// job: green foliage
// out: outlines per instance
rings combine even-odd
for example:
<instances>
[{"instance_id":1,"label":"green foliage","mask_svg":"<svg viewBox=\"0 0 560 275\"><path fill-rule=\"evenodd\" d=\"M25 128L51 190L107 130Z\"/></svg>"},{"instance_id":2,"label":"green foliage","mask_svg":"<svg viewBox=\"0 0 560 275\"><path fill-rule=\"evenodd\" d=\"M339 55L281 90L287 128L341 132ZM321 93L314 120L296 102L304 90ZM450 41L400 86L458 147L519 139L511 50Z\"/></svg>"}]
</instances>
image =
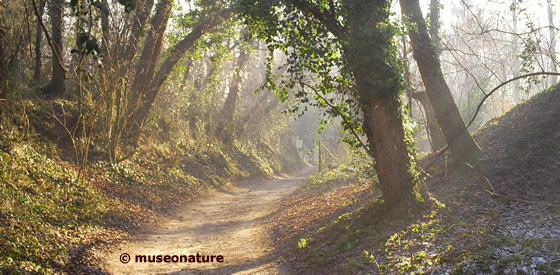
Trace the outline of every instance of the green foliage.
<instances>
[{"instance_id":1,"label":"green foliage","mask_svg":"<svg viewBox=\"0 0 560 275\"><path fill-rule=\"evenodd\" d=\"M298 242L298 248L302 249L307 247L307 240L305 238L301 238Z\"/></svg>"},{"instance_id":2,"label":"green foliage","mask_svg":"<svg viewBox=\"0 0 560 275\"><path fill-rule=\"evenodd\" d=\"M351 130L359 135L363 135L361 112L359 106L354 78L348 66L343 50L347 42L336 37L320 22L312 17L305 15L292 5L283 1L261 1L253 4L247 3L243 10L250 33L261 39L265 40L269 48L267 79L267 88L272 89L284 102L293 97L295 102L289 111L301 115L311 106L320 108L324 117L330 119L343 116L342 127L347 136L343 140L355 149L360 146L356 136L351 134ZM275 50L287 55L287 65L290 78L277 84L271 76ZM320 1L317 6L321 10L330 9L328 1ZM344 22L344 13L340 9L341 17Z\"/></svg>"}]
</instances>

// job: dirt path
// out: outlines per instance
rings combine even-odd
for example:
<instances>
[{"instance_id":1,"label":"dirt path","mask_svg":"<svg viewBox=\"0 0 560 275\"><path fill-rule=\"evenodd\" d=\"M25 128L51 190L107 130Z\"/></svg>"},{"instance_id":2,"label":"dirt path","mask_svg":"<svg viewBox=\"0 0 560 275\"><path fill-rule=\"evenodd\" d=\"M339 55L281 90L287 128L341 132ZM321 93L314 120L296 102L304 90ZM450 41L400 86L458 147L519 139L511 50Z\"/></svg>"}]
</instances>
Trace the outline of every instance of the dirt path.
<instances>
[{"instance_id":1,"label":"dirt path","mask_svg":"<svg viewBox=\"0 0 560 275\"><path fill-rule=\"evenodd\" d=\"M243 274L260 273L282 273L283 267L278 264L272 253L272 247L264 227L268 217L278 211L278 201L303 185L308 174L313 171L313 167L306 167L288 175L277 176L270 179L248 181L225 187L185 206L172 215L156 223L152 228L148 228L128 242L122 244L104 258L109 272L116 274L149 274L172 273L177 274L220 273L236 273ZM223 255L223 262L205 263L135 263L136 255L197 255ZM130 255L130 262L125 264L119 260L123 252Z\"/></svg>"}]
</instances>

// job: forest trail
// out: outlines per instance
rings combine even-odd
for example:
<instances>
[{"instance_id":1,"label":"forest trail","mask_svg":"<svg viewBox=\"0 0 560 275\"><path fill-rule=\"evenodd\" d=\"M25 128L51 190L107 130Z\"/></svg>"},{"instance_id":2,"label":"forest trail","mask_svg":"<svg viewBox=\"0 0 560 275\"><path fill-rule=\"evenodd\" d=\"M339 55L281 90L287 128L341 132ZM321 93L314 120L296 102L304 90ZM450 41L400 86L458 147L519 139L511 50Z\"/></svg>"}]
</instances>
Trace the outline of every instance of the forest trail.
<instances>
[{"instance_id":1,"label":"forest trail","mask_svg":"<svg viewBox=\"0 0 560 275\"><path fill-rule=\"evenodd\" d=\"M268 218L279 210L279 201L305 184L305 179L315 169L309 165L295 172L266 179L254 179L226 186L182 207L175 213L164 218L145 229L128 241L120 245L104 258L107 271L116 274L152 274L169 273L178 274L219 273L253 273L257 272L274 273L281 273L282 266L278 265L272 254L273 250L264 226ZM135 263L135 255L197 255L223 255L224 261L220 263ZM131 258L130 262L125 264L120 261L121 253L128 253Z\"/></svg>"}]
</instances>

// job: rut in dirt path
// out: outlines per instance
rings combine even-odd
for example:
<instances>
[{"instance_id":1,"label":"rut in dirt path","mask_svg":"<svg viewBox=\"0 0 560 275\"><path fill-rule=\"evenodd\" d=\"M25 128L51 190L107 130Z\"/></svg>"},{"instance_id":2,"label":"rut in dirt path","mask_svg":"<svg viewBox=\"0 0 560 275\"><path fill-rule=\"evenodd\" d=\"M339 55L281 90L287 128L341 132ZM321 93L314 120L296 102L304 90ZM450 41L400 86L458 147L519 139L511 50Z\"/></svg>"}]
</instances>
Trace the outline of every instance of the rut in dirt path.
<instances>
[{"instance_id":1,"label":"rut in dirt path","mask_svg":"<svg viewBox=\"0 0 560 275\"><path fill-rule=\"evenodd\" d=\"M218 191L214 191L203 198L189 203L178 210L175 214L159 221L136 236L130 241L122 244L105 257L107 271L117 274L173 273L177 274L218 273L253 273L257 272L274 273L283 273L272 253L272 249L268 233L264 228L264 224L271 215L278 211L280 200L305 184L306 177L313 171L313 167L308 166L288 175L276 176L269 179L251 180L225 187ZM194 255L198 253L204 255L222 255L225 260L221 263L135 263L136 255ZM125 264L120 261L121 253L128 253L131 257L130 262Z\"/></svg>"}]
</instances>

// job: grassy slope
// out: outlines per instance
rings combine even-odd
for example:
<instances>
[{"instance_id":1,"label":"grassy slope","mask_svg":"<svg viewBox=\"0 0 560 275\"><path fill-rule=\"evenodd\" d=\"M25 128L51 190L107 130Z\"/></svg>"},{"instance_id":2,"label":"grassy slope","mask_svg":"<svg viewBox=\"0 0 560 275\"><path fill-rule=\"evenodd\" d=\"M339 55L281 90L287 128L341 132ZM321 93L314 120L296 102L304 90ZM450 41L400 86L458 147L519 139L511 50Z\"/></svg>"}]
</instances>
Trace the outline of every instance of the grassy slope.
<instances>
[{"instance_id":1,"label":"grassy slope","mask_svg":"<svg viewBox=\"0 0 560 275\"><path fill-rule=\"evenodd\" d=\"M77 167L60 157L72 151L60 152L56 145L55 124L50 117L49 104L44 100L35 96L33 91L25 91L25 87L18 87L25 92L21 100L11 99L15 104L4 109L2 130L0 134L0 273L25 271L46 273L73 272L91 272L97 270L94 257L90 252L92 247L117 242L144 223L152 221L160 214L188 200L206 188L226 183L235 178L267 174L283 169L288 165L293 165L294 161L269 150L262 152L248 148L243 151L229 149L227 153L213 145L193 153L179 144L159 144L142 149L141 153L132 159L113 166L101 161L92 162L87 182L81 183L76 180ZM22 136L23 128L13 125L23 125L29 120L29 134ZM24 103L26 118L19 103Z\"/></svg>"},{"instance_id":2,"label":"grassy slope","mask_svg":"<svg viewBox=\"0 0 560 275\"><path fill-rule=\"evenodd\" d=\"M435 166L428 169L428 176L425 183L425 207L409 220L393 220L385 218L377 199L380 195L370 194L353 203L353 207L339 206L330 212L339 216L316 221L310 221L310 225L291 234L285 232L289 245L279 248L279 254L288 255L287 260L297 273L384 273L388 272L485 273L519 272L526 273L549 273L560 272L560 206L558 200L560 189L560 86L556 86L536 96L529 101L516 107L501 117L491 121L474 135L487 157L478 166L452 170L447 170L444 159L435 162ZM312 219L318 210L310 206L312 201L322 201L328 193L315 189L309 189L287 200L306 199L296 210L288 212L289 218L282 224L300 224L301 220ZM355 182L339 182L329 192L335 194L355 186ZM339 200L356 195L358 191L340 196ZM422 162L432 164L433 157Z\"/></svg>"}]
</instances>

